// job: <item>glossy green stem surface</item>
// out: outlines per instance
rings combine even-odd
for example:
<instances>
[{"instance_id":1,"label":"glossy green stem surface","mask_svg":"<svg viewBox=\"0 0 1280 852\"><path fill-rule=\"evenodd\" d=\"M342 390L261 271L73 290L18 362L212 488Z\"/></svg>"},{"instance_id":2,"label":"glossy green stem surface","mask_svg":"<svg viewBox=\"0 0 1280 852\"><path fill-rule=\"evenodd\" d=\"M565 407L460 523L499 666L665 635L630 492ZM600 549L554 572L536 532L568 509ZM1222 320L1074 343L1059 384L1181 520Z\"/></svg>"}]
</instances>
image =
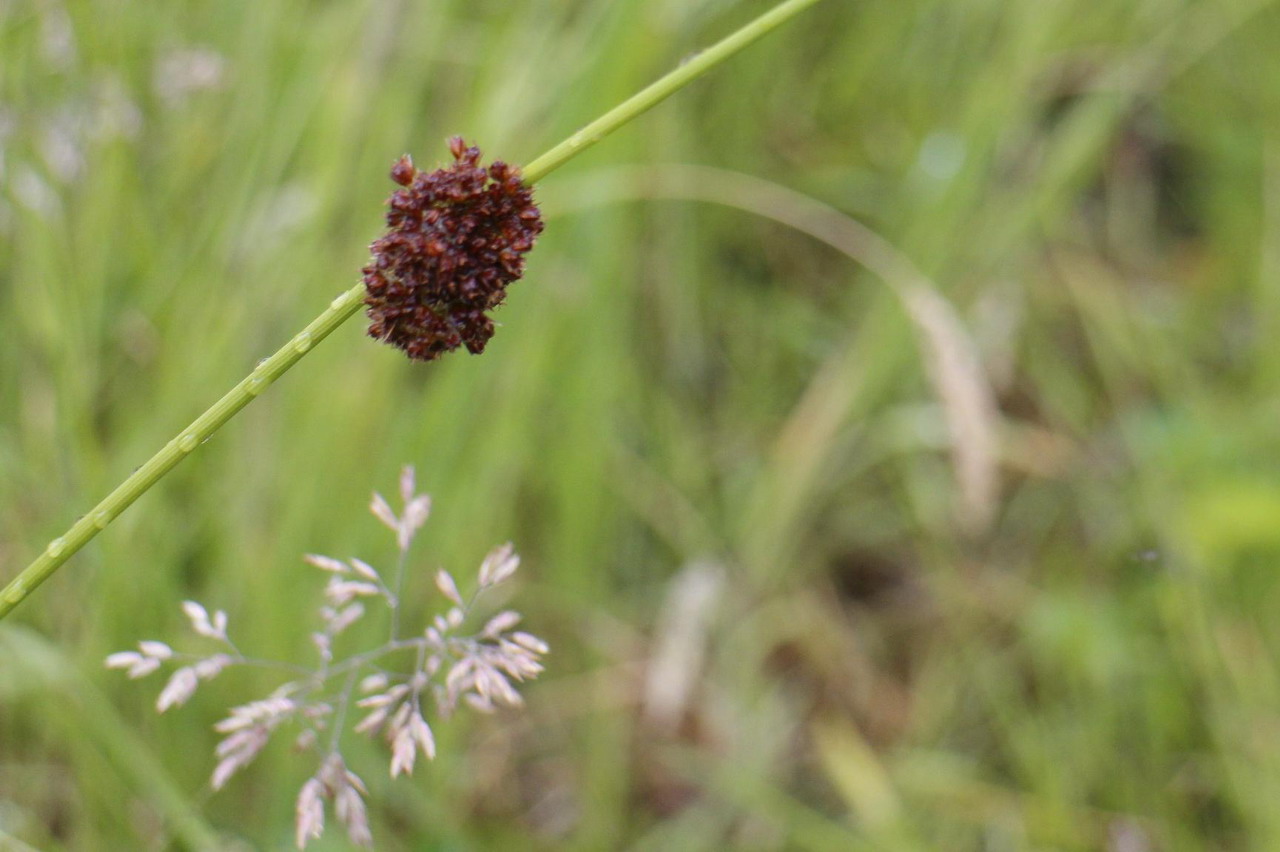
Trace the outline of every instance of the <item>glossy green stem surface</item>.
<instances>
[{"instance_id":1,"label":"glossy green stem surface","mask_svg":"<svg viewBox=\"0 0 1280 852\"><path fill-rule=\"evenodd\" d=\"M715 44L690 56L675 69L607 112L525 166L523 172L526 182L535 183L560 166L613 131L642 114L709 70L814 4L820 0L786 0Z\"/></svg>"}]
</instances>

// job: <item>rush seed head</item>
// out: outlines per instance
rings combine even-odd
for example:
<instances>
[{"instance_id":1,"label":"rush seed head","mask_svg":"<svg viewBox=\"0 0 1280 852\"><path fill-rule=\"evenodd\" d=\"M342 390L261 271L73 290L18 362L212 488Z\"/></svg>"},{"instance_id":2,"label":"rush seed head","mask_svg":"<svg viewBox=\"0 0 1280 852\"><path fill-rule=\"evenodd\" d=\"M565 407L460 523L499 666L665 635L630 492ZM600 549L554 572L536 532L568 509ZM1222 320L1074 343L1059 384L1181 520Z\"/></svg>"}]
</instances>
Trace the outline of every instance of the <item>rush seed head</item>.
<instances>
[{"instance_id":1,"label":"rush seed head","mask_svg":"<svg viewBox=\"0 0 1280 852\"><path fill-rule=\"evenodd\" d=\"M386 219L389 231L371 245L372 261L363 269L369 325L368 334L403 350L411 359L429 361L463 345L473 354L481 353L495 330L489 312L504 302L507 286L523 275L524 257L544 227L540 213L517 168L498 161L482 168L479 148L467 146L461 137L453 137L449 144L455 163L431 172L418 171L407 154L393 165L390 178L402 187L391 194Z\"/></svg>"}]
</instances>

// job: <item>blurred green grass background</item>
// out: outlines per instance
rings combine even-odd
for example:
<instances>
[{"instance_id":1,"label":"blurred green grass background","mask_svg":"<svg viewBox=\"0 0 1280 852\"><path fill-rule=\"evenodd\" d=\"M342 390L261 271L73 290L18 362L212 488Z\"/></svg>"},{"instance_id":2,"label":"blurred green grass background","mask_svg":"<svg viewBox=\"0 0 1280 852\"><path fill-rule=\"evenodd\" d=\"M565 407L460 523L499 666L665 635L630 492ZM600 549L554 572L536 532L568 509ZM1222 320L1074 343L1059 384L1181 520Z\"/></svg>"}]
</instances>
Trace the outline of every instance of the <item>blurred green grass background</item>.
<instances>
[{"instance_id":1,"label":"blurred green grass background","mask_svg":"<svg viewBox=\"0 0 1280 852\"><path fill-rule=\"evenodd\" d=\"M233 671L163 718L151 709L158 683L134 684L101 669L101 658L142 638L181 639L184 597L230 611L233 637L253 654L307 658L319 585L302 552L391 559L390 542L364 509L371 489L392 493L400 465L413 463L436 508L416 550L422 611L435 567L468 574L492 544L513 539L525 560L515 604L554 651L524 713L440 724L441 758L392 784L379 746L350 741L354 766L370 784L375 836L383 849L1231 849L1280 849L1280 348L1280 12L1266 0L956 0L828 0L551 176L538 188L549 225L485 355L416 366L345 326L91 544L4 625L0 641L0 831L41 849L110 850L188 846L214 830L251 848L290 848L293 799L312 768L279 743L219 794L208 793L216 718L275 682ZM0 1L0 579L7 577L355 279L381 223L390 163L406 150L428 168L446 158L445 137L460 132L493 156L523 163L767 5L726 0L106 2ZM797 228L867 237L847 252L876 269L877 244L855 221L884 238L923 304ZM316 848L345 848L335 829Z\"/></svg>"}]
</instances>

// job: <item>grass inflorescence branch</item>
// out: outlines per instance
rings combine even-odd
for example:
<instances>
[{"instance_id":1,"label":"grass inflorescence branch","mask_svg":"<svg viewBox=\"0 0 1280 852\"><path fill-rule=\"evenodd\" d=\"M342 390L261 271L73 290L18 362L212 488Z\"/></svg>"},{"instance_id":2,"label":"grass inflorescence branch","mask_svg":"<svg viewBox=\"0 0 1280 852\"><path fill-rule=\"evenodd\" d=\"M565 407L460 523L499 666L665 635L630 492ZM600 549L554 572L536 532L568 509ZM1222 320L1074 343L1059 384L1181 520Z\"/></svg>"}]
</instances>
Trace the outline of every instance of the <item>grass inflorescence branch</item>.
<instances>
[{"instance_id":1,"label":"grass inflorescence branch","mask_svg":"<svg viewBox=\"0 0 1280 852\"><path fill-rule=\"evenodd\" d=\"M52 540L37 558L0 592L0 620L115 518L316 345L357 312L366 302L366 284L364 280L337 296L321 314L204 412L62 535ZM717 43L693 55L682 64L526 165L520 172L525 185L530 186L607 135L638 116L819 0L785 0Z\"/></svg>"}]
</instances>

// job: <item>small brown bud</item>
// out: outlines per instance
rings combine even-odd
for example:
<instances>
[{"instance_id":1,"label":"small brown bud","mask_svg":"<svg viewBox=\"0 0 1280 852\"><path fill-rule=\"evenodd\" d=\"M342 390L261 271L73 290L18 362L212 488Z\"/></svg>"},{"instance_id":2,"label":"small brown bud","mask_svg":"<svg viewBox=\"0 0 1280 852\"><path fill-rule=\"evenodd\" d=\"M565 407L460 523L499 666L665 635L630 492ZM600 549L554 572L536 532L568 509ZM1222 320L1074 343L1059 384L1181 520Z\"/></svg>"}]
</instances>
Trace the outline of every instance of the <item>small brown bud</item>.
<instances>
[{"instance_id":1,"label":"small brown bud","mask_svg":"<svg viewBox=\"0 0 1280 852\"><path fill-rule=\"evenodd\" d=\"M393 166L391 170L391 179L402 186L410 186L417 172L413 165L412 160L409 155L405 154Z\"/></svg>"},{"instance_id":2,"label":"small brown bud","mask_svg":"<svg viewBox=\"0 0 1280 852\"><path fill-rule=\"evenodd\" d=\"M403 187L392 193L386 218L389 231L371 245L372 260L363 270L370 335L404 350L411 359L429 361L463 345L474 354L481 353L495 330L488 312L504 302L507 286L523 275L524 258L543 228L540 213L517 168L498 161L481 168L479 149L454 136L448 144L456 163L429 173L416 170L407 154L392 165L391 178Z\"/></svg>"}]
</instances>

